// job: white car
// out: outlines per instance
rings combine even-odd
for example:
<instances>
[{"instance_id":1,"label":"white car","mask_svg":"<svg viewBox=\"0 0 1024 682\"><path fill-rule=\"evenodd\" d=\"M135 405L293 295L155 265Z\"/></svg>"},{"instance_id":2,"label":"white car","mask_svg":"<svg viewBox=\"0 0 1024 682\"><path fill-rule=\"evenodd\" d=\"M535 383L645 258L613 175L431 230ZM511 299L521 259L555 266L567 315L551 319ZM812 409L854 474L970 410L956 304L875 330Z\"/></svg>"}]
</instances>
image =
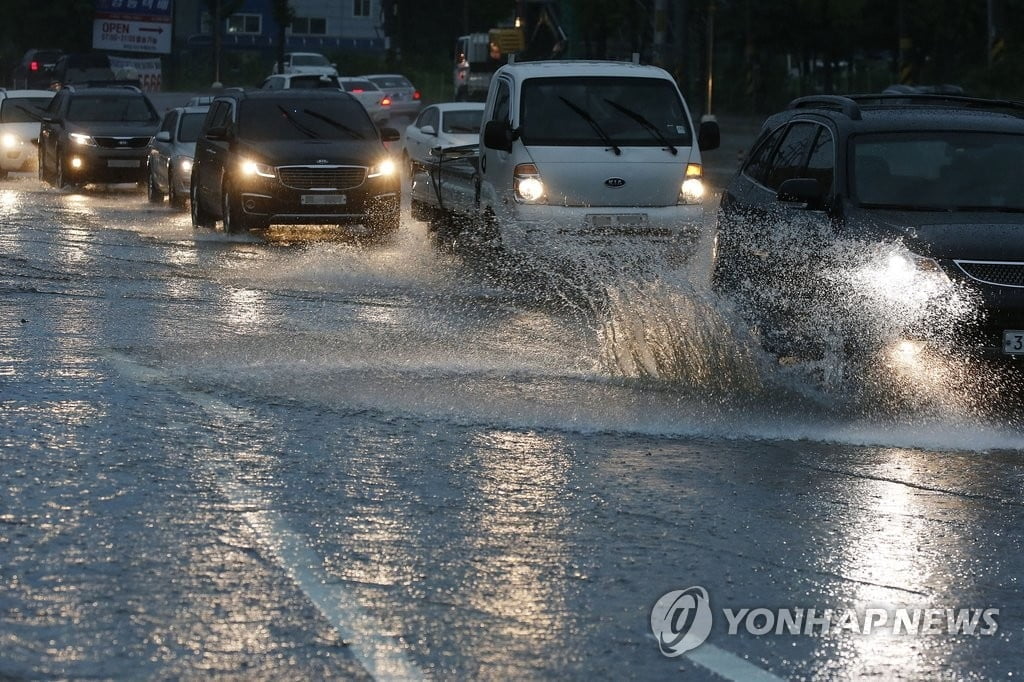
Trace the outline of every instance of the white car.
<instances>
[{"instance_id":1,"label":"white car","mask_svg":"<svg viewBox=\"0 0 1024 682\"><path fill-rule=\"evenodd\" d=\"M185 209L190 190L192 165L195 153L195 146L208 110L208 105L173 108L165 114L159 130L149 145L147 195L150 202L161 203L167 195L172 208Z\"/></svg>"},{"instance_id":2,"label":"white car","mask_svg":"<svg viewBox=\"0 0 1024 682\"><path fill-rule=\"evenodd\" d=\"M364 106L374 123L381 127L387 125L390 120L390 99L386 97L386 93L371 81L365 78L349 77L339 77L338 81L342 89L356 97Z\"/></svg>"},{"instance_id":3,"label":"white car","mask_svg":"<svg viewBox=\"0 0 1024 682\"><path fill-rule=\"evenodd\" d=\"M431 149L438 147L444 148L475 144L479 142L481 121L485 105L481 102L451 102L431 105L423 109L415 121L406 128L403 158L411 170L413 164L424 164L430 160Z\"/></svg>"},{"instance_id":4,"label":"white car","mask_svg":"<svg viewBox=\"0 0 1024 682\"><path fill-rule=\"evenodd\" d=\"M325 56L319 53L294 52L284 54L284 68L280 68L280 63L275 63L273 73L295 74L294 73L337 76L338 72L335 64L331 63Z\"/></svg>"},{"instance_id":5,"label":"white car","mask_svg":"<svg viewBox=\"0 0 1024 682\"><path fill-rule=\"evenodd\" d=\"M371 74L362 76L371 81L381 88L391 100L391 113L392 117L397 115L406 116L410 119L414 118L420 111L422 102L420 93L415 87L405 76L398 74Z\"/></svg>"},{"instance_id":6,"label":"white car","mask_svg":"<svg viewBox=\"0 0 1024 682\"><path fill-rule=\"evenodd\" d=\"M48 90L0 90L0 179L5 179L9 172L33 171L37 168L41 110L47 106L56 92Z\"/></svg>"}]
</instances>

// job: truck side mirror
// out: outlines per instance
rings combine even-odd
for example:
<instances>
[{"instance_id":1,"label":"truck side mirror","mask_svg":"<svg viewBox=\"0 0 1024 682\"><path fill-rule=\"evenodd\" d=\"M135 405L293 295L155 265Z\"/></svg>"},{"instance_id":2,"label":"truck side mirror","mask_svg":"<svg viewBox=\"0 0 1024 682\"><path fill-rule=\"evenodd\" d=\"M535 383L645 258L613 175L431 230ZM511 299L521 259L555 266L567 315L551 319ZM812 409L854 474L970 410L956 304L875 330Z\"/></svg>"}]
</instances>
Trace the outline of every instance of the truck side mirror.
<instances>
[{"instance_id":1,"label":"truck side mirror","mask_svg":"<svg viewBox=\"0 0 1024 682\"><path fill-rule=\"evenodd\" d=\"M701 121L698 136L698 146L701 151L712 150L719 148L720 144L720 128L717 120L710 117L706 117Z\"/></svg>"},{"instance_id":2,"label":"truck side mirror","mask_svg":"<svg viewBox=\"0 0 1024 682\"><path fill-rule=\"evenodd\" d=\"M513 140L511 127L507 121L493 120L486 123L484 129L484 147L508 152L512 152L512 142Z\"/></svg>"}]
</instances>

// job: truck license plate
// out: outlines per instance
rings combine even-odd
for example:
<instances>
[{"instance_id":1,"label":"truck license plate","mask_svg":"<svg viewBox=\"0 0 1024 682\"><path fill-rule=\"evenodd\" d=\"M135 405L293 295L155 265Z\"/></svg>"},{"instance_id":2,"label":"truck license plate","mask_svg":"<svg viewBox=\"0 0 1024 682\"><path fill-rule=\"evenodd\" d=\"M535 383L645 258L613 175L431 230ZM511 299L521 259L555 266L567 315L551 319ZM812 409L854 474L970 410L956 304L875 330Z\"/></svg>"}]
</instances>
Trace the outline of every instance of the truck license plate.
<instances>
[{"instance_id":1,"label":"truck license plate","mask_svg":"<svg viewBox=\"0 0 1024 682\"><path fill-rule=\"evenodd\" d=\"M1004 330L1003 335L1003 350L1005 354L1024 354L1024 330Z\"/></svg>"},{"instance_id":2,"label":"truck license plate","mask_svg":"<svg viewBox=\"0 0 1024 682\"><path fill-rule=\"evenodd\" d=\"M347 202L347 196L343 194L317 194L313 195L302 195L301 202L304 205L345 205Z\"/></svg>"}]
</instances>

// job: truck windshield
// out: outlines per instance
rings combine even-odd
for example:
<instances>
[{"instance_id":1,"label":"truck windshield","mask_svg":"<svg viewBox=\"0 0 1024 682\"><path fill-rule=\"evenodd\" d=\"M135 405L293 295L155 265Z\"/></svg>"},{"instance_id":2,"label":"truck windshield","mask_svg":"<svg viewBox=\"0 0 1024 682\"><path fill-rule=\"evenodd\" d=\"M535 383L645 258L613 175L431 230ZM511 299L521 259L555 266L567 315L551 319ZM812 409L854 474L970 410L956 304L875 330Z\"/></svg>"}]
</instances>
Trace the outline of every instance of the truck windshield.
<instances>
[{"instance_id":1,"label":"truck windshield","mask_svg":"<svg viewBox=\"0 0 1024 682\"><path fill-rule=\"evenodd\" d=\"M301 99L297 98L243 101L239 118L239 135L245 139L257 141L266 140L373 140L378 136L375 128L359 101L339 94L338 98L312 99Z\"/></svg>"},{"instance_id":2,"label":"truck windshield","mask_svg":"<svg viewBox=\"0 0 1024 682\"><path fill-rule=\"evenodd\" d=\"M617 146L691 146L692 132L682 100L671 81L655 78L619 77L543 77L529 79L523 82L520 113L521 137L525 144L559 146L606 146L596 130L568 106L566 99L587 112ZM650 128L638 119L650 122Z\"/></svg>"}]
</instances>

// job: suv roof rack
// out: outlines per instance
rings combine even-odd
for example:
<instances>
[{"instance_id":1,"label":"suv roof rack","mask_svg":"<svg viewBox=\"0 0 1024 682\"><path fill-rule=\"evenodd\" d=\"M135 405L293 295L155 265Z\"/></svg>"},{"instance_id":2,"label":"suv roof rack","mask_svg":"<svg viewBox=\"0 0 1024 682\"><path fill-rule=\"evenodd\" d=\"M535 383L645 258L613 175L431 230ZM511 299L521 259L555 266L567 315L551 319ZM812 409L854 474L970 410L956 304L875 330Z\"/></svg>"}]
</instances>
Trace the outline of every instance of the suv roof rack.
<instances>
[{"instance_id":1,"label":"suv roof rack","mask_svg":"<svg viewBox=\"0 0 1024 682\"><path fill-rule=\"evenodd\" d=\"M1024 118L1024 102L1012 100L978 98L955 94L933 93L908 93L861 94L843 95L814 95L797 98L790 102L788 109L823 109L837 111L854 120L862 120L861 108L867 106L906 105L917 106L942 106L977 110L1008 114Z\"/></svg>"},{"instance_id":2,"label":"suv roof rack","mask_svg":"<svg viewBox=\"0 0 1024 682\"><path fill-rule=\"evenodd\" d=\"M825 109L840 112L852 120L861 120L861 111L858 103L849 97L840 95L813 95L797 98L790 102L788 109Z\"/></svg>"}]
</instances>

